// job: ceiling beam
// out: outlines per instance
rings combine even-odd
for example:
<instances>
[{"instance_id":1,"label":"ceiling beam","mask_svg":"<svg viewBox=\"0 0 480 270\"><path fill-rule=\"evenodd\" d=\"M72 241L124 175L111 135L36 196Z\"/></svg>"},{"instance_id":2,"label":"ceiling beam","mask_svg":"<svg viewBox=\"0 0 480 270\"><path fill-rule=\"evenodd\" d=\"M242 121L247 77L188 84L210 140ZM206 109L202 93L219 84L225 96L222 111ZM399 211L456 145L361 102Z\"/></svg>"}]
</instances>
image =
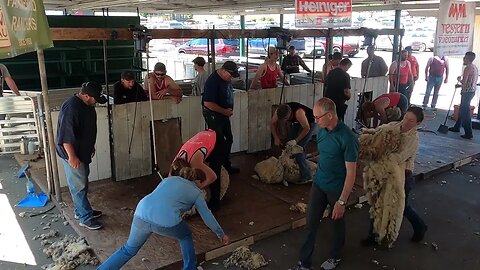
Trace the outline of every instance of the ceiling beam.
<instances>
[{"instance_id":1,"label":"ceiling beam","mask_svg":"<svg viewBox=\"0 0 480 270\"><path fill-rule=\"evenodd\" d=\"M186 38L208 38L214 35L218 38L258 38L277 37L278 30L272 29L248 29L244 30L240 29L203 30L195 29L152 29L150 32L153 39ZM133 40L133 34L130 30L123 28L50 28L52 40L57 41L69 41L84 40L112 40L112 33L115 32L116 40ZM381 35L403 35L404 29L376 29L360 28L358 29L335 29L331 31L334 36L362 36L366 34ZM303 30L288 30L294 38L309 37L317 37L326 36L328 29L305 29Z\"/></svg>"}]
</instances>

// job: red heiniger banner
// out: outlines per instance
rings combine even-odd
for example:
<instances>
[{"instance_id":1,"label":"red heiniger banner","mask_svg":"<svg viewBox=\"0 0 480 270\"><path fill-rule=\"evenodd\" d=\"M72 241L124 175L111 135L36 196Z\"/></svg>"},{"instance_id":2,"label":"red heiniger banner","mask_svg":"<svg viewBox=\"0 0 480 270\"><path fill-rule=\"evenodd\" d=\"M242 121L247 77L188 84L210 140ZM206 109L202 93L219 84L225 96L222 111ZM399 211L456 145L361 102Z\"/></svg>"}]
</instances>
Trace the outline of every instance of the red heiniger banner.
<instances>
[{"instance_id":1,"label":"red heiniger banner","mask_svg":"<svg viewBox=\"0 0 480 270\"><path fill-rule=\"evenodd\" d=\"M464 55L468 51L472 50L475 19L475 3L473 2L442 0L439 7L439 13L437 21L437 27L435 41L435 55L442 56Z\"/></svg>"},{"instance_id":2,"label":"red heiniger banner","mask_svg":"<svg viewBox=\"0 0 480 270\"><path fill-rule=\"evenodd\" d=\"M295 26L299 28L322 28L345 27L351 27L352 0L295 0L296 13Z\"/></svg>"}]
</instances>

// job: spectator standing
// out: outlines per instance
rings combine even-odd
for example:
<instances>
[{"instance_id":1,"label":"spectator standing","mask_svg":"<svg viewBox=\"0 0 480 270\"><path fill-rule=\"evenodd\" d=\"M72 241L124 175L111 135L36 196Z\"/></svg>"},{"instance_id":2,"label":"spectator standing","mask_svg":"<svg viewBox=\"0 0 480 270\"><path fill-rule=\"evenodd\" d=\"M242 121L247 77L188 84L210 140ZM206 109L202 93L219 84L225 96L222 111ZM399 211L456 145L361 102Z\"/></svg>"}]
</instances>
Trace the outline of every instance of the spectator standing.
<instances>
[{"instance_id":1,"label":"spectator standing","mask_svg":"<svg viewBox=\"0 0 480 270\"><path fill-rule=\"evenodd\" d=\"M147 101L148 98L142 86L136 82L134 73L128 70L121 73L121 80L117 82L113 85L114 95L114 104L123 104L132 102L136 102Z\"/></svg>"},{"instance_id":2,"label":"spectator standing","mask_svg":"<svg viewBox=\"0 0 480 270\"><path fill-rule=\"evenodd\" d=\"M388 71L388 67L382 57L375 55L375 47L373 46L368 46L366 51L368 56L362 63L361 68L361 74L362 78L374 77L378 77L385 76Z\"/></svg>"},{"instance_id":3,"label":"spectator standing","mask_svg":"<svg viewBox=\"0 0 480 270\"><path fill-rule=\"evenodd\" d=\"M325 84L325 92L324 96L331 99L335 104L338 118L342 121L344 121L344 117L347 109L346 101L351 98L351 92L350 77L347 72L352 65L351 59L346 58L340 61L339 66L331 71L328 75Z\"/></svg>"},{"instance_id":4,"label":"spectator standing","mask_svg":"<svg viewBox=\"0 0 480 270\"><path fill-rule=\"evenodd\" d=\"M288 81L285 77L277 62L279 56L278 49L274 47L268 47L268 54L267 58L264 63L260 65L250 86L250 89L257 89L257 84L260 80L261 89L276 88L277 86L277 80L280 78L283 82L283 83L288 85Z\"/></svg>"},{"instance_id":5,"label":"spectator standing","mask_svg":"<svg viewBox=\"0 0 480 270\"><path fill-rule=\"evenodd\" d=\"M194 68L197 73L196 78L195 76L194 83L192 92L192 96L199 96L203 94L204 88L205 83L208 78L209 74L208 73L204 68L206 62L204 58L199 56L195 58L192 62L194 63Z\"/></svg>"},{"instance_id":6,"label":"spectator standing","mask_svg":"<svg viewBox=\"0 0 480 270\"><path fill-rule=\"evenodd\" d=\"M152 99L156 100L167 99L173 99L177 103L181 102L182 96L182 91L181 89L170 76L167 75L166 67L163 63L159 62L154 65L154 71L148 74L145 79L145 88L147 95L151 95L149 93L150 90L152 93Z\"/></svg>"},{"instance_id":7,"label":"spectator standing","mask_svg":"<svg viewBox=\"0 0 480 270\"><path fill-rule=\"evenodd\" d=\"M406 50L402 50L400 54L400 62L399 67L400 65L399 76L399 84L397 87L397 69L398 63L397 61L393 61L390 67L389 72L390 92L399 92L406 96L409 104L410 104L411 93L411 87L414 81L413 75L410 62L407 59L408 54Z\"/></svg>"},{"instance_id":8,"label":"spectator standing","mask_svg":"<svg viewBox=\"0 0 480 270\"><path fill-rule=\"evenodd\" d=\"M457 79L459 82L461 89L461 101L459 110L458 119L453 127L450 127L449 130L453 132L459 132L461 126L464 128L465 134L461 135L462 138L468 139L472 139L473 137L470 108L471 101L475 94L478 78L478 68L473 63L476 56L474 52L468 51L463 58L463 62L465 66L463 73L463 75L458 77Z\"/></svg>"},{"instance_id":9,"label":"spectator standing","mask_svg":"<svg viewBox=\"0 0 480 270\"><path fill-rule=\"evenodd\" d=\"M311 71L308 67L303 60L296 52L295 46L290 46L288 50L288 54L283 58L282 66L281 67L282 71L286 73L286 74L299 73L299 66L302 66L304 70L310 73L311 73Z\"/></svg>"},{"instance_id":10,"label":"spectator standing","mask_svg":"<svg viewBox=\"0 0 480 270\"><path fill-rule=\"evenodd\" d=\"M438 98L440 87L441 89L442 82L446 84L448 81L449 71L448 58L445 56L441 57L437 56L432 56L428 61L425 70L425 79L427 82L426 90L423 102L423 108L426 108L429 102L430 96L432 89L434 90L431 105L432 110L436 110L436 105ZM442 78L445 73L445 79Z\"/></svg>"},{"instance_id":11,"label":"spectator standing","mask_svg":"<svg viewBox=\"0 0 480 270\"><path fill-rule=\"evenodd\" d=\"M80 220L79 225L92 230L100 229L103 225L95 219L102 215L101 211L93 210L88 199L89 165L95 153L95 147L97 132L97 119L94 104L99 103L103 104L107 102L106 97L102 95L102 86L95 82L88 82L83 84L79 93L71 97L64 102L61 108L59 115L58 122L56 151L62 160L63 165L65 169L67 183L70 191L75 208L75 218Z\"/></svg>"}]
</instances>

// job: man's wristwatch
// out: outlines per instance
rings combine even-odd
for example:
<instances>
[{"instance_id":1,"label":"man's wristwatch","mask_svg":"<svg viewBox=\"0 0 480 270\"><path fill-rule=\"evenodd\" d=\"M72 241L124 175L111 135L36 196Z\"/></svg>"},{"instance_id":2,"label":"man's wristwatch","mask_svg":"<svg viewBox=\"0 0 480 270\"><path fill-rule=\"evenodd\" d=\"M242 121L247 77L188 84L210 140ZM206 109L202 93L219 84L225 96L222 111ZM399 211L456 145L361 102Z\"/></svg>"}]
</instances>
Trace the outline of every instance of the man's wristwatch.
<instances>
[{"instance_id":1,"label":"man's wristwatch","mask_svg":"<svg viewBox=\"0 0 480 270\"><path fill-rule=\"evenodd\" d=\"M337 201L339 205L344 206L346 205L346 201L344 201L340 199Z\"/></svg>"}]
</instances>

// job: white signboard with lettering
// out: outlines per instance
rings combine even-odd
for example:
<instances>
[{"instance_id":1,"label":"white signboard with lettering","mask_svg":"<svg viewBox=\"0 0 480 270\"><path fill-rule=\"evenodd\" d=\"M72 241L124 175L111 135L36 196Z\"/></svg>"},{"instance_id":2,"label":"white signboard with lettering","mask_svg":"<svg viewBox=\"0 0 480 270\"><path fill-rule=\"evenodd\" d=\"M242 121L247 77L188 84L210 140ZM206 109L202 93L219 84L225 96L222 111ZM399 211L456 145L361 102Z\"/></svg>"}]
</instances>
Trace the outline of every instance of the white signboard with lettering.
<instances>
[{"instance_id":1,"label":"white signboard with lettering","mask_svg":"<svg viewBox=\"0 0 480 270\"><path fill-rule=\"evenodd\" d=\"M295 26L298 28L322 28L345 27L351 27L352 1L350 0L295 0L296 13L295 22Z\"/></svg>"},{"instance_id":2,"label":"white signboard with lettering","mask_svg":"<svg viewBox=\"0 0 480 270\"><path fill-rule=\"evenodd\" d=\"M448 56L463 55L468 51L472 50L475 19L475 2L469 2L459 1L441 0L439 8L439 16L437 22L437 26L434 51L437 56Z\"/></svg>"}]
</instances>

